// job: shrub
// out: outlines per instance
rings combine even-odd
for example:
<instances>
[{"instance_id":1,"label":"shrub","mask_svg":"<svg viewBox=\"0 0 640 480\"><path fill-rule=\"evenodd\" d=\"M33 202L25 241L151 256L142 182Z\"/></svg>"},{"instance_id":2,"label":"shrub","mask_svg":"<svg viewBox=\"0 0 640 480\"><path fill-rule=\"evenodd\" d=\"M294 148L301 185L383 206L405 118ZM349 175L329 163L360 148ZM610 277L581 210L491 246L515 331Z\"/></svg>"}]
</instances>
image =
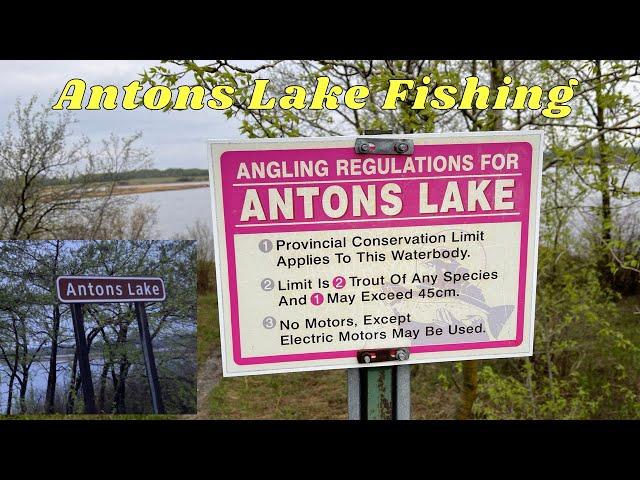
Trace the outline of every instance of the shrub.
<instances>
[{"instance_id":1,"label":"shrub","mask_svg":"<svg viewBox=\"0 0 640 480\"><path fill-rule=\"evenodd\" d=\"M624 418L637 418L640 413L640 402L634 380L638 373L638 349L617 326L616 294L601 287L596 266L589 258L542 248L539 257L534 354L531 358L485 362L480 371L478 398L474 410L475 415L484 418L544 419Z\"/></svg>"}]
</instances>

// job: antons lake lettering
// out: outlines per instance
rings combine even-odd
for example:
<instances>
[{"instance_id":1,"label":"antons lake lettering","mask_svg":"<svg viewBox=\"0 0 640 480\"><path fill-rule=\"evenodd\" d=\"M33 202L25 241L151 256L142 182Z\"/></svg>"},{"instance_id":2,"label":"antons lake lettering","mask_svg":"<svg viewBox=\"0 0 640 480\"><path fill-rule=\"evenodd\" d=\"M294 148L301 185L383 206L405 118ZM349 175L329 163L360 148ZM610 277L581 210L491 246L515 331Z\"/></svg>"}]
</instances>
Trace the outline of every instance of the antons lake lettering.
<instances>
[{"instance_id":1,"label":"antons lake lettering","mask_svg":"<svg viewBox=\"0 0 640 480\"><path fill-rule=\"evenodd\" d=\"M71 282L67 283L66 296L71 297L100 297L104 296L113 297L127 296L136 297L142 297L159 296L161 293L158 285L150 285L145 282L141 284L133 285L129 282L124 281L125 289L120 285L95 285L91 283L75 285Z\"/></svg>"}]
</instances>

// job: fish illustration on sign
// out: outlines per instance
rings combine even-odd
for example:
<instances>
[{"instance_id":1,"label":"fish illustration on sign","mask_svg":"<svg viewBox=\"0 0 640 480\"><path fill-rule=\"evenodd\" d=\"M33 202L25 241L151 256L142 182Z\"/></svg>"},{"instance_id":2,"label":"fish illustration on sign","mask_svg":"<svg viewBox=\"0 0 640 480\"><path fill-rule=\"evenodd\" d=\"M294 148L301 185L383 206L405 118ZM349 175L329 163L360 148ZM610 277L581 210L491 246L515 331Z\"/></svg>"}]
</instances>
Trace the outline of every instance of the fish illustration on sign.
<instances>
[{"instance_id":1,"label":"fish illustration on sign","mask_svg":"<svg viewBox=\"0 0 640 480\"><path fill-rule=\"evenodd\" d=\"M419 345L438 343L447 343L459 339L458 332L467 331L469 327L483 326L468 334L468 339L473 341L492 340L499 338L504 326L513 313L515 305L503 305L493 306L489 305L481 288L469 281L462 281L455 285L448 284L443 279L444 272L459 273L465 273L470 271L456 260L446 261L438 259L425 262L420 266L437 275L435 284L418 283L414 286L419 290L425 288L445 288L454 290L455 294L446 299L423 300L436 311L430 318L422 318L418 317L413 321L414 325L401 325L402 330L411 329L417 334L406 336L412 339L412 344ZM384 285L382 291L406 292L412 289L402 285ZM428 334L426 325L442 327L443 331L434 342L434 336ZM389 304L395 315L400 314L399 305L402 301L396 301ZM424 327L416 330L416 323ZM430 315L425 311L425 316Z\"/></svg>"}]
</instances>

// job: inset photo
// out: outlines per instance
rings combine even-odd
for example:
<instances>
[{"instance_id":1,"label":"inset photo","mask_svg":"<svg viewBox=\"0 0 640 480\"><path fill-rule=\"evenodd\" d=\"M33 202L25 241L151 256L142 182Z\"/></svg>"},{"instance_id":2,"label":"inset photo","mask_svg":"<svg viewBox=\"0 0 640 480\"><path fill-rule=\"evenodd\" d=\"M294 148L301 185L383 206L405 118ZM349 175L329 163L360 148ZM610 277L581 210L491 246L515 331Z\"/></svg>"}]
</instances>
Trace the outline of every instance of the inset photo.
<instances>
[{"instance_id":1,"label":"inset photo","mask_svg":"<svg viewBox=\"0 0 640 480\"><path fill-rule=\"evenodd\" d=\"M192 240L62 240L32 241L0 241L0 415L69 414L194 414L196 410L196 246Z\"/></svg>"}]
</instances>

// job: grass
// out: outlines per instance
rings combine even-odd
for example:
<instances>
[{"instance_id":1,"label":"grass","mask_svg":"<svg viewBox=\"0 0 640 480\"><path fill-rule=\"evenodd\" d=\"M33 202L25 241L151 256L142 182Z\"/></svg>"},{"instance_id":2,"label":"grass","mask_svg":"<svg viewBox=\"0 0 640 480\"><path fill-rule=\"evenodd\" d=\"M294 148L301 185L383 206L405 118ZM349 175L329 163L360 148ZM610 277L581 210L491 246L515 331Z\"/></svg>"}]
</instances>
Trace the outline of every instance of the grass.
<instances>
[{"instance_id":1,"label":"grass","mask_svg":"<svg viewBox=\"0 0 640 480\"><path fill-rule=\"evenodd\" d=\"M347 389L346 372L342 370L323 371L226 378L223 378L209 396L209 418L221 419L347 419ZM451 384L443 388L442 377L451 364L412 365L412 419L442 419L453 418L458 396L457 390Z\"/></svg>"},{"instance_id":2,"label":"grass","mask_svg":"<svg viewBox=\"0 0 640 480\"><path fill-rule=\"evenodd\" d=\"M210 392L208 417L218 419L321 419L346 418L346 375L343 369L323 372L309 372L226 378L222 378L216 387ZM211 293L198 296L198 362L201 366L220 345L216 295Z\"/></svg>"},{"instance_id":3,"label":"grass","mask_svg":"<svg viewBox=\"0 0 640 480\"><path fill-rule=\"evenodd\" d=\"M197 331L197 360L200 367L213 353L220 345L219 326L217 312L217 297L215 293L209 293L198 296Z\"/></svg>"},{"instance_id":4,"label":"grass","mask_svg":"<svg viewBox=\"0 0 640 480\"><path fill-rule=\"evenodd\" d=\"M347 419L347 385L346 372L342 370L325 371L224 378L209 395L209 417L217 419L309 419L313 420L328 419ZM412 365L412 419L453 418L458 395L454 388L443 388L439 381L439 377L449 364Z\"/></svg>"},{"instance_id":5,"label":"grass","mask_svg":"<svg viewBox=\"0 0 640 480\"><path fill-rule=\"evenodd\" d=\"M218 419L319 419L346 418L346 373L342 370L321 372L309 372L226 378L222 378L216 387L210 392L208 417ZM211 293L198 296L198 347L197 356L199 365L203 364L220 345L216 295Z\"/></svg>"},{"instance_id":6,"label":"grass","mask_svg":"<svg viewBox=\"0 0 640 480\"><path fill-rule=\"evenodd\" d=\"M345 370L331 370L323 372L307 372L241 377L223 378L209 396L209 417L217 419L237 419L316 420L329 419L338 420L347 418L347 378ZM440 419L453 418L458 397L457 390L450 384L443 388L441 377L451 364L426 364L412 366L411 391L411 419Z\"/></svg>"},{"instance_id":7,"label":"grass","mask_svg":"<svg viewBox=\"0 0 640 480\"><path fill-rule=\"evenodd\" d=\"M308 372L227 378L223 378L209 396L209 417L217 419L344 419L347 415L346 374L342 369L322 372Z\"/></svg>"}]
</instances>

